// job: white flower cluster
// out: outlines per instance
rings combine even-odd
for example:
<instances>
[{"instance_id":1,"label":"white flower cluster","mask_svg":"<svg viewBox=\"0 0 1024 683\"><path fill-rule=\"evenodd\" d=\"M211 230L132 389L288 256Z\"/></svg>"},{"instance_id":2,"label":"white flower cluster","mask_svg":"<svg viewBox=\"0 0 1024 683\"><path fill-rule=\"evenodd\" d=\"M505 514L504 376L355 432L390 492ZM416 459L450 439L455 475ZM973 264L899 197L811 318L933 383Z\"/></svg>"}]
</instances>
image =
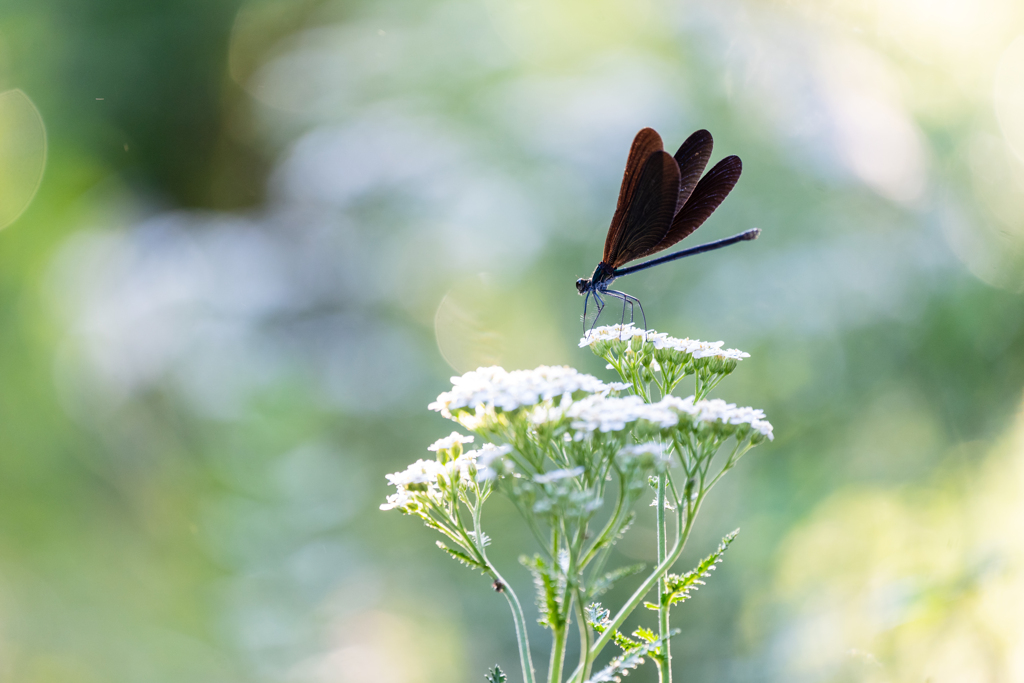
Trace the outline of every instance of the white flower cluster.
<instances>
[{"instance_id":1,"label":"white flower cluster","mask_svg":"<svg viewBox=\"0 0 1024 683\"><path fill-rule=\"evenodd\" d=\"M635 327L633 323L600 326L588 331L581 339L579 343L580 348L586 347L600 341L621 341L626 342L636 336L641 336L646 338L649 332Z\"/></svg>"},{"instance_id":2,"label":"white flower cluster","mask_svg":"<svg viewBox=\"0 0 1024 683\"><path fill-rule=\"evenodd\" d=\"M462 435L454 431L447 437L441 438L434 442L427 450L432 452L436 452L440 450L450 450L456 443L461 444L472 443L476 437Z\"/></svg>"},{"instance_id":3,"label":"white flower cluster","mask_svg":"<svg viewBox=\"0 0 1024 683\"><path fill-rule=\"evenodd\" d=\"M621 389L629 385L615 384L606 384L594 377L566 366L541 366L533 370L518 370L510 372L498 366L482 367L458 377L452 377L453 390L439 394L436 401L429 404L428 408L441 413L443 417L452 418L452 411L465 408L491 407L507 411L578 391L585 391L590 393Z\"/></svg>"},{"instance_id":4,"label":"white flower cluster","mask_svg":"<svg viewBox=\"0 0 1024 683\"><path fill-rule=\"evenodd\" d=\"M686 338L682 339L671 337L663 333L654 333L649 337L656 349L669 349L689 354L696 359L710 357L717 357L735 360L751 357L748 353L735 349L722 349L724 341L706 342Z\"/></svg>"},{"instance_id":5,"label":"white flower cluster","mask_svg":"<svg viewBox=\"0 0 1024 683\"><path fill-rule=\"evenodd\" d=\"M385 475L389 483L396 487L396 493L389 495L384 504L380 505L380 510L388 510L405 507L409 503L414 502L417 494L424 495L432 499L440 498L440 491L437 485L438 476L445 470L445 466L435 460L425 460L421 459L410 465L403 471Z\"/></svg>"},{"instance_id":6,"label":"white flower cluster","mask_svg":"<svg viewBox=\"0 0 1024 683\"><path fill-rule=\"evenodd\" d=\"M601 341L620 341L627 342L634 337L642 337L653 344L655 349L668 349L691 355L696 359L711 357L717 357L734 360L742 360L750 355L737 349L723 349L724 341L706 342L685 338L681 339L672 337L665 333L636 328L632 323L622 325L601 326L589 331L579 342L580 349Z\"/></svg>"},{"instance_id":7,"label":"white flower cluster","mask_svg":"<svg viewBox=\"0 0 1024 683\"><path fill-rule=\"evenodd\" d=\"M427 485L436 482L438 475L445 469L444 465L435 460L425 460L421 459L410 465L403 471L385 475L389 483L399 488L407 488L413 486Z\"/></svg>"},{"instance_id":8,"label":"white flower cluster","mask_svg":"<svg viewBox=\"0 0 1024 683\"><path fill-rule=\"evenodd\" d=\"M695 420L710 422L718 421L724 424L735 425L748 424L753 430L773 441L773 426L765 419L765 415L762 410L749 407L739 407L720 399L714 399L702 400L695 403L693 395L683 399L672 396L667 396L659 403L666 403L678 412L685 413Z\"/></svg>"},{"instance_id":9,"label":"white flower cluster","mask_svg":"<svg viewBox=\"0 0 1024 683\"><path fill-rule=\"evenodd\" d=\"M559 405L542 404L531 411L527 418L535 425L558 422L567 418L573 431L571 439L578 441L595 432L606 433L625 430L629 424L643 419L665 430L678 424L680 413L685 413L693 421L716 422L732 425L746 424L769 439L773 439L772 427L761 410L747 407L740 407L718 399L703 400L694 404L693 396L683 399L670 395L655 403L646 403L638 396L615 397L604 394L594 394L575 401L564 401Z\"/></svg>"},{"instance_id":10,"label":"white flower cluster","mask_svg":"<svg viewBox=\"0 0 1024 683\"><path fill-rule=\"evenodd\" d=\"M396 487L396 493L389 495L385 504L380 505L381 511L404 507L421 496L436 502L442 498L441 485L449 486L458 483L465 485L473 484L474 477L481 481L495 478L493 467L495 460L512 450L509 445L499 446L487 443L481 449L463 452L458 458L446 463L441 463L435 460L418 460L402 471L385 475L389 483ZM473 438L461 436L461 441L453 440L451 446L455 443L465 443Z\"/></svg>"},{"instance_id":11,"label":"white flower cluster","mask_svg":"<svg viewBox=\"0 0 1024 683\"><path fill-rule=\"evenodd\" d=\"M663 428L673 427L678 421L678 416L663 402L647 404L639 396L611 397L597 393L570 404L563 411L571 421L570 426L575 431L574 438L579 441L586 435L598 431L605 433L624 430L627 424L642 419L656 424Z\"/></svg>"}]
</instances>

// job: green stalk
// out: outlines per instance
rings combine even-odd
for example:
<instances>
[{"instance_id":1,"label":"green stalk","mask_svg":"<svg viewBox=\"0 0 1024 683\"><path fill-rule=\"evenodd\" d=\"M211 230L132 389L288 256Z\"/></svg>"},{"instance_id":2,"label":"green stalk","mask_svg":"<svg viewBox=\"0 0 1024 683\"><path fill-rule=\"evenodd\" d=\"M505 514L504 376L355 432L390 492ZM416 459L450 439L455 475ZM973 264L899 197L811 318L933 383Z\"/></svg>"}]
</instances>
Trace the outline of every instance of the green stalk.
<instances>
[{"instance_id":1,"label":"green stalk","mask_svg":"<svg viewBox=\"0 0 1024 683\"><path fill-rule=\"evenodd\" d=\"M515 593L511 587L492 566L488 563L489 570L493 573L495 577L504 587L503 592L512 610L523 674L524 683L535 683L535 675L531 657L525 619L521 606Z\"/></svg>"},{"instance_id":2,"label":"green stalk","mask_svg":"<svg viewBox=\"0 0 1024 683\"><path fill-rule=\"evenodd\" d=\"M591 661L589 657L589 653L591 644L591 637L590 628L585 618L583 602L583 597L577 589L575 592L575 605L577 613L578 625L580 636L580 663L578 668L582 671L582 678L587 678L590 674Z\"/></svg>"},{"instance_id":3,"label":"green stalk","mask_svg":"<svg viewBox=\"0 0 1024 683\"><path fill-rule=\"evenodd\" d=\"M657 581L659 581L680 556L692 526L692 521L688 520L685 525L680 539L666 557L664 561L660 563L644 582L634 593L616 616L612 623L591 648L591 658L596 657L611 640L613 632L621 627L625 620L640 603Z\"/></svg>"},{"instance_id":4,"label":"green stalk","mask_svg":"<svg viewBox=\"0 0 1024 683\"><path fill-rule=\"evenodd\" d=\"M669 647L669 609L665 599L665 581L658 580L658 595L659 633L661 640L661 656L657 659L659 675L659 682L664 683L671 683L671 657ZM657 494L657 555L659 567L665 561L667 549L667 534L665 514L666 483L667 473L663 473L659 476Z\"/></svg>"},{"instance_id":5,"label":"green stalk","mask_svg":"<svg viewBox=\"0 0 1024 683\"><path fill-rule=\"evenodd\" d=\"M591 548L583 558L579 565L581 570L587 566L594 557L604 546L606 539L615 528L622 510L626 492L620 477L619 488L619 494L617 498L615 509L604 528ZM597 578L595 573L591 578Z\"/></svg>"},{"instance_id":6,"label":"green stalk","mask_svg":"<svg viewBox=\"0 0 1024 683\"><path fill-rule=\"evenodd\" d=\"M561 679L565 650L565 644L567 633L567 629L564 625L558 629L553 631L553 647L550 658L548 679L549 683L560 683Z\"/></svg>"},{"instance_id":7,"label":"green stalk","mask_svg":"<svg viewBox=\"0 0 1024 683\"><path fill-rule=\"evenodd\" d=\"M682 532L663 562L658 565L618 613L613 621L590 649L590 660L594 661L606 645L611 641L613 633L620 628L631 613L640 603L656 582L660 580L681 555L691 531L693 523L703 499L703 490L691 506L688 502L686 508L681 508L677 513L677 524L682 527ZM584 681L579 677L582 672L580 667L572 673L570 680ZM685 511L687 520L684 526L681 519Z\"/></svg>"},{"instance_id":8,"label":"green stalk","mask_svg":"<svg viewBox=\"0 0 1024 683\"><path fill-rule=\"evenodd\" d=\"M501 575L487 557L482 542L477 549L489 572L503 587L502 593L506 598L512 612L518 647L519 651L524 683L536 683L534 667L532 661L526 627L526 621L519 601L512 587ZM481 528L480 519L482 506L474 506L473 513L474 530L478 539L481 537Z\"/></svg>"},{"instance_id":9,"label":"green stalk","mask_svg":"<svg viewBox=\"0 0 1024 683\"><path fill-rule=\"evenodd\" d=\"M560 537L564 539L570 559L570 564L566 573L566 584L562 595L561 606L552 617L555 623L550 624L553 634L553 644L549 662L548 683L561 683L562 670L564 665L565 648L568 631L568 612L571 608L569 579L573 571L572 552L572 546L569 533L565 526L565 519L560 519L560 528L552 528L552 551L556 569L561 570L558 566L558 551L560 543Z\"/></svg>"}]
</instances>

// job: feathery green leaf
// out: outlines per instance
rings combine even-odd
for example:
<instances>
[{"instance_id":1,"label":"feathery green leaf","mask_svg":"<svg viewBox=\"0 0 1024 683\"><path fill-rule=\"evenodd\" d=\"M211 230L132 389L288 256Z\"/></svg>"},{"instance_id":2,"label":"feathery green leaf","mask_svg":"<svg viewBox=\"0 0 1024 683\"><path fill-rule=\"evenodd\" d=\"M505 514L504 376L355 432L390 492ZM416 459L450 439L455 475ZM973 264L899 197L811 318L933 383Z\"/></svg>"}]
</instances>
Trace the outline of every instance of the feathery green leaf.
<instances>
[{"instance_id":1,"label":"feathery green leaf","mask_svg":"<svg viewBox=\"0 0 1024 683\"><path fill-rule=\"evenodd\" d=\"M529 569L533 576L536 590L537 607L540 613L538 623L553 629L557 629L564 625L564 619L562 611L562 596L564 592L565 577L557 568L548 564L539 554L531 557L525 556L520 557L520 563Z\"/></svg>"},{"instance_id":2,"label":"feathery green leaf","mask_svg":"<svg viewBox=\"0 0 1024 683\"><path fill-rule=\"evenodd\" d=\"M668 574L664 579L665 592L663 598L663 604L667 606L685 601L691 597L691 592L706 584L702 579L709 577L711 572L721 560L724 553L739 532L738 528L726 536L716 550L701 561L696 568L682 575L674 574ZM644 603L651 609L658 609L658 606L650 603Z\"/></svg>"},{"instance_id":3,"label":"feathery green leaf","mask_svg":"<svg viewBox=\"0 0 1024 683\"><path fill-rule=\"evenodd\" d=\"M466 566L478 569L482 571L486 571L486 566L461 551L452 549L448 547L440 541L436 541L436 545L455 559Z\"/></svg>"},{"instance_id":4,"label":"feathery green leaf","mask_svg":"<svg viewBox=\"0 0 1024 683\"><path fill-rule=\"evenodd\" d=\"M587 683L621 683L623 675L643 664L647 655L655 656L660 648L662 640L658 637L652 642L645 643L625 652L611 661L609 665L590 678ZM679 629L674 629L668 633L669 638L679 633Z\"/></svg>"}]
</instances>

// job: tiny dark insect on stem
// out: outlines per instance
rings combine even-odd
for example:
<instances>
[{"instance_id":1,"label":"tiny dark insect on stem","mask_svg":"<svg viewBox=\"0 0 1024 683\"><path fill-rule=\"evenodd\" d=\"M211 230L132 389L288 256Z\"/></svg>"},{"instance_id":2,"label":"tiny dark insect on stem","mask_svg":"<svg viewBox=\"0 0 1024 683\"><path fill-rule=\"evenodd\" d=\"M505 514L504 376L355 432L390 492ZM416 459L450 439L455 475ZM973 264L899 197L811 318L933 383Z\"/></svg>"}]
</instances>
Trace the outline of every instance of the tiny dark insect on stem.
<instances>
[{"instance_id":1,"label":"tiny dark insect on stem","mask_svg":"<svg viewBox=\"0 0 1024 683\"><path fill-rule=\"evenodd\" d=\"M592 296L598 311L591 326L592 331L605 306L605 296L623 300L622 324L629 306L631 324L634 318L634 306L639 306L646 330L646 315L637 297L608 288L616 278L685 257L722 248L743 241L757 239L761 230L754 228L733 236L682 250L629 267L622 267L629 262L655 254L671 247L699 228L724 200L739 179L742 169L741 160L736 155L724 158L702 177L712 152L713 140L709 131L699 130L688 137L673 157L665 151L660 136L652 128L644 128L635 137L628 158L616 209L607 235L602 259L590 278L577 279L576 286L579 294L585 297L583 321L585 336L587 307Z\"/></svg>"}]
</instances>

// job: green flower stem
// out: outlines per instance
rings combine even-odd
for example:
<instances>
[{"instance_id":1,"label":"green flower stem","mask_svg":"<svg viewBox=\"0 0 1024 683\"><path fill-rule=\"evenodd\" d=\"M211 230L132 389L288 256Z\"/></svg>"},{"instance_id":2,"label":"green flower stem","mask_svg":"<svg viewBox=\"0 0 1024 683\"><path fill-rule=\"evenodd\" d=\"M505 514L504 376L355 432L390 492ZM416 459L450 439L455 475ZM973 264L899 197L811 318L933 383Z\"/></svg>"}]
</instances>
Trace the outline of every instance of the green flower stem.
<instances>
[{"instance_id":1,"label":"green flower stem","mask_svg":"<svg viewBox=\"0 0 1024 683\"><path fill-rule=\"evenodd\" d=\"M498 582L505 586L503 592L512 610L519 650L524 683L535 683L535 674L531 657L525 619L521 606L515 593L511 587L489 562L488 568Z\"/></svg>"},{"instance_id":2,"label":"green flower stem","mask_svg":"<svg viewBox=\"0 0 1024 683\"><path fill-rule=\"evenodd\" d=\"M664 561L660 563L620 610L613 621L602 634L590 649L589 657L591 661L595 659L612 638L615 631L617 631L650 590L664 575L679 558L691 531L693 522L703 498L703 492L692 505L688 505L686 509L680 508L677 512L677 523L682 529L680 536ZM586 679L580 677L582 670L578 667L573 673L569 680L582 682ZM684 527L682 518L685 511L687 520Z\"/></svg>"},{"instance_id":3,"label":"green flower stem","mask_svg":"<svg viewBox=\"0 0 1024 683\"><path fill-rule=\"evenodd\" d=\"M668 491L672 496L672 503L673 507L678 508L681 506L681 501L679 493L670 474L666 473L667 477Z\"/></svg>"},{"instance_id":4,"label":"green flower stem","mask_svg":"<svg viewBox=\"0 0 1024 683\"><path fill-rule=\"evenodd\" d=\"M506 598L512 612L518 647L519 651L524 683L536 683L534 667L532 662L525 618L519 601L512 587L501 575L487 557L483 544L479 543L478 551L490 575L504 587L501 592ZM475 506L472 511L474 530L478 539L482 537L481 526L481 506Z\"/></svg>"},{"instance_id":5,"label":"green flower stem","mask_svg":"<svg viewBox=\"0 0 1024 683\"><path fill-rule=\"evenodd\" d=\"M753 447L749 442L745 444L741 442L736 446L726 462L716 476L711 481L706 488L710 490L726 472L730 470L740 458L749 450Z\"/></svg>"},{"instance_id":6,"label":"green flower stem","mask_svg":"<svg viewBox=\"0 0 1024 683\"><path fill-rule=\"evenodd\" d=\"M607 537L612 534L618 522L623 505L626 493L622 480L620 478L620 490L615 509L604 528L591 548L583 558L580 564L581 569L587 566L594 557L602 548L606 546ZM597 578L595 574L592 578Z\"/></svg>"},{"instance_id":7,"label":"green flower stem","mask_svg":"<svg viewBox=\"0 0 1024 683\"><path fill-rule=\"evenodd\" d=\"M660 683L671 683L671 662L669 636L669 607L666 603L664 581L658 580L659 634L661 640L660 656L657 660ZM665 512L667 473L661 473L658 480L657 499L657 555L659 567L665 561L667 549L666 517Z\"/></svg>"},{"instance_id":8,"label":"green flower stem","mask_svg":"<svg viewBox=\"0 0 1024 683\"><path fill-rule=\"evenodd\" d=\"M567 629L564 625L557 629L553 629L553 646L550 657L548 679L549 683L560 683L561 681L565 650L565 644L567 633Z\"/></svg>"},{"instance_id":9,"label":"green flower stem","mask_svg":"<svg viewBox=\"0 0 1024 683\"><path fill-rule=\"evenodd\" d=\"M575 607L577 615L580 638L580 662L578 669L582 670L582 675L583 679L589 678L592 661L589 656L591 644L591 631L584 614L583 598L578 589L574 590L575 596Z\"/></svg>"}]
</instances>

